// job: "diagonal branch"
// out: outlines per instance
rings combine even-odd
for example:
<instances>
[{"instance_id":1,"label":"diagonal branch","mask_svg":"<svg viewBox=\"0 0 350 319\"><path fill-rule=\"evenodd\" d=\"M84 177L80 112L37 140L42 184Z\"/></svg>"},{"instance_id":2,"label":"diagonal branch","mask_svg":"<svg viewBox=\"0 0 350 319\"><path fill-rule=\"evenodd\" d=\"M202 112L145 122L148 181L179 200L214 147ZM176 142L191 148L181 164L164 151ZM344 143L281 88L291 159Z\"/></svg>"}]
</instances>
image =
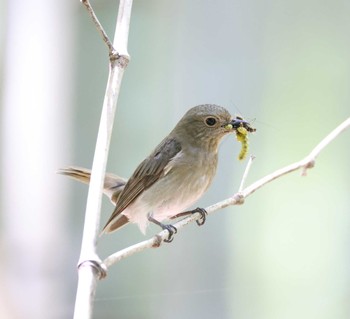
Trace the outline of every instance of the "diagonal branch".
<instances>
[{"instance_id":1,"label":"diagonal branch","mask_svg":"<svg viewBox=\"0 0 350 319\"><path fill-rule=\"evenodd\" d=\"M297 170L302 169L302 175L305 176L308 169L313 168L317 157L337 136L350 127L350 117L337 127L318 144L304 159L277 170L255 182L251 185L238 192L231 197L205 208L205 209L209 215L219 210L228 206L243 204L244 200L249 196L262 187L276 179L288 174ZM107 257L103 262L107 268L125 258L149 248L154 248L159 247L163 240L168 237L168 230L164 230L151 238L121 250ZM194 214L181 220L174 224L178 231L188 224L201 218L201 214ZM251 163L250 160L246 170L248 170Z\"/></svg>"},{"instance_id":2,"label":"diagonal branch","mask_svg":"<svg viewBox=\"0 0 350 319\"><path fill-rule=\"evenodd\" d=\"M100 34L103 40L107 46L109 51L109 55L112 56L115 52L114 46L113 45L104 29L96 15L91 5L89 0L81 0L82 4L84 5L90 16L96 28Z\"/></svg>"}]
</instances>

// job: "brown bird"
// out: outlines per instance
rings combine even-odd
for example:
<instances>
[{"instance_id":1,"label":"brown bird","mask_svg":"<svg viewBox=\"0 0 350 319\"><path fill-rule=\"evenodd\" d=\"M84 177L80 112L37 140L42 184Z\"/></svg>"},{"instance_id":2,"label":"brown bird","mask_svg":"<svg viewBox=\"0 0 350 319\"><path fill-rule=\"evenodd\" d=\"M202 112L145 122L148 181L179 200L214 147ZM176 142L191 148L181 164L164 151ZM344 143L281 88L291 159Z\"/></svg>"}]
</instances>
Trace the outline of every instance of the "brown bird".
<instances>
[{"instance_id":1,"label":"brown bird","mask_svg":"<svg viewBox=\"0 0 350 319\"><path fill-rule=\"evenodd\" d=\"M238 128L243 127L248 133L256 130L240 117L233 118L225 108L215 105L207 104L194 107L187 112L170 133L136 169L129 180L107 173L105 177L104 192L116 206L111 216L102 231L108 233L118 229L129 222L136 223L144 234L149 221L154 223L169 231L168 241L172 241L172 235L177 232L174 226L160 223L164 220L176 217L200 198L210 185L216 172L218 157L218 147L223 137L231 133L237 132ZM90 180L90 170L77 167L70 167L58 172L88 184ZM200 212L202 216L202 221L196 221L200 225L204 223L206 213L204 209L197 209L186 213Z\"/></svg>"}]
</instances>

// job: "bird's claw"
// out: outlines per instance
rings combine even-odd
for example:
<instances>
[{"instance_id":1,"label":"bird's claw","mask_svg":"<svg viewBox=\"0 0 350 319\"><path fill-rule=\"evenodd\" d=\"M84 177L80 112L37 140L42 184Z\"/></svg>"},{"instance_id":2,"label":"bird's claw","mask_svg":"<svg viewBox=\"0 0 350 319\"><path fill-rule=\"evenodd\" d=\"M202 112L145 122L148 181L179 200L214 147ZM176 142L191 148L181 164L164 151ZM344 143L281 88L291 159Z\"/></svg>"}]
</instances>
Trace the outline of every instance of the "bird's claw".
<instances>
[{"instance_id":1,"label":"bird's claw","mask_svg":"<svg viewBox=\"0 0 350 319\"><path fill-rule=\"evenodd\" d=\"M167 239L164 239L164 243L165 242L169 243L173 241L174 236L177 232L177 228L174 226L170 224L164 224L160 222L153 218L151 214L148 215L148 220L153 223L161 227L163 230L167 230L169 234Z\"/></svg>"},{"instance_id":2,"label":"bird's claw","mask_svg":"<svg viewBox=\"0 0 350 319\"><path fill-rule=\"evenodd\" d=\"M161 226L163 230L167 230L169 234L167 239L164 239L164 243L165 242L169 243L173 241L174 237L174 236L177 232L177 228L174 226L170 224L164 224Z\"/></svg>"},{"instance_id":3,"label":"bird's claw","mask_svg":"<svg viewBox=\"0 0 350 319\"><path fill-rule=\"evenodd\" d=\"M206 215L208 214L206 210L203 208L198 207L192 211L191 212L192 214L199 213L201 215L200 219L197 219L196 222L198 226L202 226L205 223L206 219Z\"/></svg>"}]
</instances>

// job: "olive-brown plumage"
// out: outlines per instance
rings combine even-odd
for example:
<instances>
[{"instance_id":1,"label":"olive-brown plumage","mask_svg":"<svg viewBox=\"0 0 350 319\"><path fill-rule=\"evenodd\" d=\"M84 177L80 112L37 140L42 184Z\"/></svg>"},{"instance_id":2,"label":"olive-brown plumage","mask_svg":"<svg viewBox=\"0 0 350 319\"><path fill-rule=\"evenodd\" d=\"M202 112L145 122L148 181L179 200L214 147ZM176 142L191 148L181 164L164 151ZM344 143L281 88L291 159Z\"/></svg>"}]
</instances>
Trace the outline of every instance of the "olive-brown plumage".
<instances>
[{"instance_id":1,"label":"olive-brown plumage","mask_svg":"<svg viewBox=\"0 0 350 319\"><path fill-rule=\"evenodd\" d=\"M221 106L206 104L191 108L182 118L170 133L136 169L128 181L117 176L114 177L115 185L113 185L113 176L106 174L104 193L116 204L115 209L104 227L103 232L112 232L129 222L138 224L140 230L144 233L151 217L159 222L177 215L197 201L209 187L216 172L218 157L218 148L221 141L224 136L235 131L240 126L244 125L250 127L248 123L239 118L233 119L229 112ZM89 182L89 171L79 168L77 173L73 167L60 172L84 182Z\"/></svg>"}]
</instances>

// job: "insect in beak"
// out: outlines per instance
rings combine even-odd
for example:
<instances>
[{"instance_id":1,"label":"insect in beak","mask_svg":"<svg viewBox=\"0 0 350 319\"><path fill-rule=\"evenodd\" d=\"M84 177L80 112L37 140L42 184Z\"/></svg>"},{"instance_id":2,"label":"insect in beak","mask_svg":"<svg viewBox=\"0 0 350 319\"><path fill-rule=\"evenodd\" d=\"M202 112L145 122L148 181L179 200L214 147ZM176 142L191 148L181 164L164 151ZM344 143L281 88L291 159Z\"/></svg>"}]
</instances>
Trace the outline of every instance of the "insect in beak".
<instances>
[{"instance_id":1,"label":"insect in beak","mask_svg":"<svg viewBox=\"0 0 350 319\"><path fill-rule=\"evenodd\" d=\"M241 150L238 156L238 159L241 160L245 159L245 158L248 153L248 133L251 133L256 131L256 129L251 126L249 122L245 121L242 117L236 116L231 122L225 125L224 126L225 129L230 130L235 130L237 140L241 143Z\"/></svg>"}]
</instances>

